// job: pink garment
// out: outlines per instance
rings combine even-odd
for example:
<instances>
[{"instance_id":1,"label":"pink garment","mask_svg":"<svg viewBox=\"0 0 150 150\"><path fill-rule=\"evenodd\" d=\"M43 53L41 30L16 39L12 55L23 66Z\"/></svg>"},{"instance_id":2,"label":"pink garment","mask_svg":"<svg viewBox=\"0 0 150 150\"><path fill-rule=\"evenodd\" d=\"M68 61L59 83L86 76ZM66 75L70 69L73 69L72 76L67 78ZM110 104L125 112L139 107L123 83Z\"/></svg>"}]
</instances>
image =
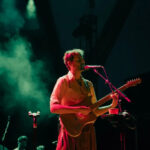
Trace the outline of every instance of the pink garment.
<instances>
[{"instance_id":1,"label":"pink garment","mask_svg":"<svg viewBox=\"0 0 150 150\"><path fill-rule=\"evenodd\" d=\"M74 138L68 135L67 131L61 126L58 138L58 141L56 150L96 150L96 142L95 129L93 125L94 124L89 124L84 127L82 132L80 136Z\"/></svg>"}]
</instances>

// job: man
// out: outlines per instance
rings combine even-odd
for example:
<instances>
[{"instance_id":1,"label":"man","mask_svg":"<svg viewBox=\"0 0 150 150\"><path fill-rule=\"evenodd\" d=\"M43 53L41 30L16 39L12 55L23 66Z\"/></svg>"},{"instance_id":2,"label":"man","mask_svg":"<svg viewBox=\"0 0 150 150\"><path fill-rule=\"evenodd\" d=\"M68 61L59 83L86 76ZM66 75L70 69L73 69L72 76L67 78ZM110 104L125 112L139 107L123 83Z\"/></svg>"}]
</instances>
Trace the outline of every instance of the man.
<instances>
[{"instance_id":1,"label":"man","mask_svg":"<svg viewBox=\"0 0 150 150\"><path fill-rule=\"evenodd\" d=\"M88 115L92 110L89 106L97 102L93 85L91 81L89 81L82 77L81 73L84 71L85 62L83 57L84 53L83 50L78 49L74 49L72 50L67 51L64 55L64 62L69 71L68 74L63 76L58 79L51 95L50 100L50 110L51 112L56 114L63 115L73 114L77 116L77 119L79 116L79 121L83 119L84 121L84 117L88 116ZM95 123L89 123L84 126L80 134L76 136L72 136L67 130L61 117L60 118L60 131L59 133L57 146L56 150L96 150L96 141L95 130L93 124ZM111 108L113 108L117 106L118 101L118 97L116 94L112 94L112 98L110 95L110 99L113 98L112 104L107 106L97 108L97 109L93 111L93 112L95 116L99 116L107 112ZM79 125L74 123L75 127L71 126L71 128L77 129L75 128ZM72 121L69 118L65 121L70 121L70 125Z\"/></svg>"},{"instance_id":2,"label":"man","mask_svg":"<svg viewBox=\"0 0 150 150\"><path fill-rule=\"evenodd\" d=\"M27 143L28 139L27 136L20 136L17 140L18 146L13 150L26 150L27 148Z\"/></svg>"},{"instance_id":3,"label":"man","mask_svg":"<svg viewBox=\"0 0 150 150\"><path fill-rule=\"evenodd\" d=\"M36 150L45 150L45 146L44 145L40 145L36 147Z\"/></svg>"}]
</instances>

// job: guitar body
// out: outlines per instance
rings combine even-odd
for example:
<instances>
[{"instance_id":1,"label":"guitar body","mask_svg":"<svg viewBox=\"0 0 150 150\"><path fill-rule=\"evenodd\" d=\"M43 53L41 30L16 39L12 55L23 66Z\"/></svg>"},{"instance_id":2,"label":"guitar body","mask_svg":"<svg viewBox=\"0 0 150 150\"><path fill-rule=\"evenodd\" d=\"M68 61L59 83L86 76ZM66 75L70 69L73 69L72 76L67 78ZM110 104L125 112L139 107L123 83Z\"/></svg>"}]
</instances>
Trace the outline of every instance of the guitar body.
<instances>
[{"instance_id":1,"label":"guitar body","mask_svg":"<svg viewBox=\"0 0 150 150\"><path fill-rule=\"evenodd\" d=\"M95 122L97 118L93 112L89 113L89 114L85 116L81 114L68 114L60 115L61 120L65 128L70 136L75 137L79 136L81 134L83 127L87 125L88 124L93 123Z\"/></svg>"},{"instance_id":2,"label":"guitar body","mask_svg":"<svg viewBox=\"0 0 150 150\"><path fill-rule=\"evenodd\" d=\"M80 113L76 114L62 114L60 115L60 119L64 126L70 136L75 137L79 136L81 134L83 127L87 125L88 124L95 123L95 122L97 118L97 116L93 113L95 112L91 111L88 115L78 114ZM100 106L111 99L110 92L110 94L107 95L102 98L94 104L91 104L91 103L88 99L89 103L88 105L85 105L88 106L93 110L97 109ZM141 79L137 78L139 79L137 79L130 81L129 81L124 85L117 90L123 91L132 86L136 86L134 85L139 84L141 83ZM85 106L84 104L85 103L81 104L79 105L81 106Z\"/></svg>"}]
</instances>

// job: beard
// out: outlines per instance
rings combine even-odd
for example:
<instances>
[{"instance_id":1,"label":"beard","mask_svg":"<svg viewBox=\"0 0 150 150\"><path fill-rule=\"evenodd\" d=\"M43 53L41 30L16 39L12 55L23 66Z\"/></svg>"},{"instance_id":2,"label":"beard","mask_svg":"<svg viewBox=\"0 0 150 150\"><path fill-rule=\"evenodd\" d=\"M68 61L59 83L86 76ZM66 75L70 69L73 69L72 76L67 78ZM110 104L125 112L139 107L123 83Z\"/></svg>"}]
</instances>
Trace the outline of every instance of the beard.
<instances>
[{"instance_id":1,"label":"beard","mask_svg":"<svg viewBox=\"0 0 150 150\"><path fill-rule=\"evenodd\" d=\"M81 64L79 68L81 71L84 71L85 69L84 70L85 64Z\"/></svg>"}]
</instances>

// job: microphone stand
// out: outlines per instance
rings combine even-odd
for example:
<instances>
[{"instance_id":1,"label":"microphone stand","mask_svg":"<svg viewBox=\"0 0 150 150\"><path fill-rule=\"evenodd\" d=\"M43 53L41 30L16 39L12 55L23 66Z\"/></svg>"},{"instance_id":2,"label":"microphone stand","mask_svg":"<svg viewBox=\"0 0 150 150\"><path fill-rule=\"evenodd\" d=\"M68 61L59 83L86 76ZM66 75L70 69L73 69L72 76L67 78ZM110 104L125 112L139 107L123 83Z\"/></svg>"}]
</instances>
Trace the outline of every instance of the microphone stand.
<instances>
[{"instance_id":1,"label":"microphone stand","mask_svg":"<svg viewBox=\"0 0 150 150\"><path fill-rule=\"evenodd\" d=\"M104 72L106 76L106 78L101 74L94 68L93 67L93 71L97 74L103 79L104 79L106 85L107 84L108 84L112 92L112 93L117 92L119 95L119 97L123 97L126 101L130 102L132 101L119 90L109 81L105 68L103 67ZM124 133L123 128L120 132L120 136L121 150L125 150L126 149L125 140L125 131ZM121 99L119 99L118 104L119 110L122 114L121 102ZM115 91L113 91L114 88ZM121 119L122 121L122 118Z\"/></svg>"},{"instance_id":2,"label":"microphone stand","mask_svg":"<svg viewBox=\"0 0 150 150\"><path fill-rule=\"evenodd\" d=\"M105 80L105 84L108 84L113 94L114 93L113 89L115 90L115 92L117 92L119 94L119 96L123 97L126 101L131 102L132 101L119 90L109 81L108 77L106 78L95 69L93 69L93 71L100 76L100 77ZM106 72L104 68L104 71L106 75ZM112 89L112 88L114 88Z\"/></svg>"},{"instance_id":3,"label":"microphone stand","mask_svg":"<svg viewBox=\"0 0 150 150\"><path fill-rule=\"evenodd\" d=\"M33 114L30 110L28 113L28 114L31 118L32 116L33 122L33 135L34 133L33 138L33 150L36 150L37 138L37 117L40 116L40 111L35 112L37 113L33 112Z\"/></svg>"},{"instance_id":4,"label":"microphone stand","mask_svg":"<svg viewBox=\"0 0 150 150\"><path fill-rule=\"evenodd\" d=\"M2 142L3 146L2 144L3 150L5 149L4 146L4 141L9 127L10 123L10 116L8 116L8 120L6 126L4 133L2 137Z\"/></svg>"}]
</instances>

